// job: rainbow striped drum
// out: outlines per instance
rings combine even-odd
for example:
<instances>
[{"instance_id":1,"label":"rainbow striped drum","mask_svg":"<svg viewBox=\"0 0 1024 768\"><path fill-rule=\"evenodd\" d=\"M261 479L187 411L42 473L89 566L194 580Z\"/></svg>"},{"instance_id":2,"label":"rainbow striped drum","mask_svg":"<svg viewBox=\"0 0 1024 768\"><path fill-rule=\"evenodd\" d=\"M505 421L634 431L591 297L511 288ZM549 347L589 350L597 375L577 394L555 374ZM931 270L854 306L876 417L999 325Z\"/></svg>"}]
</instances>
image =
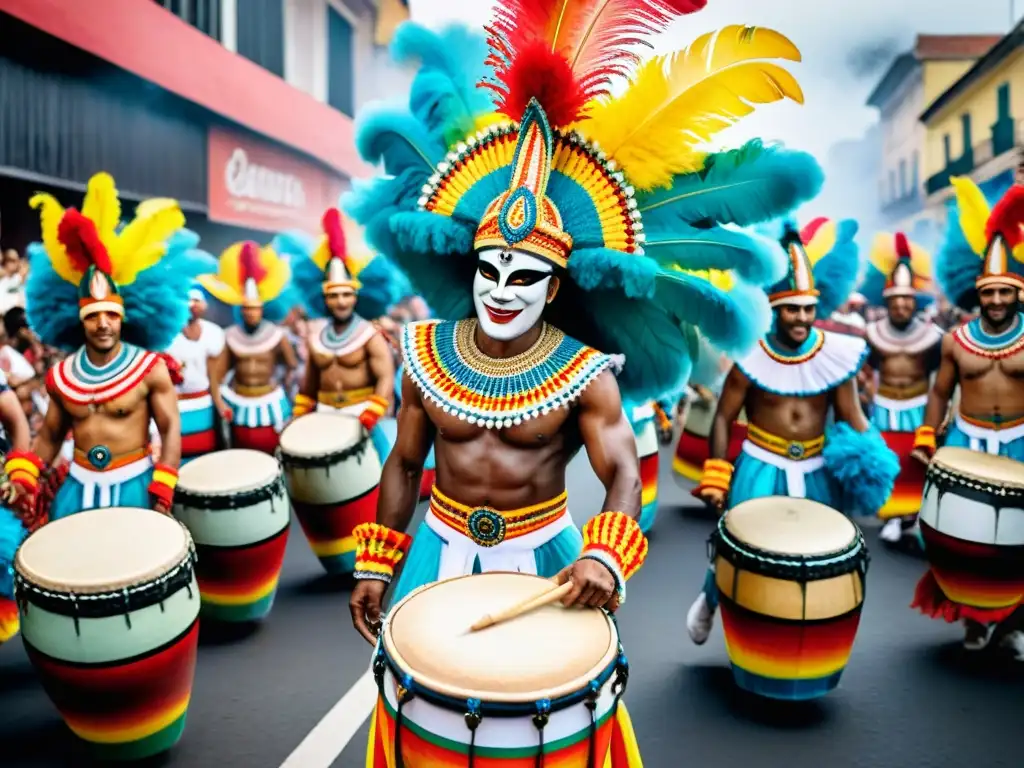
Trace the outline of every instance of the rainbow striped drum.
<instances>
[{"instance_id":1,"label":"rainbow striped drum","mask_svg":"<svg viewBox=\"0 0 1024 768\"><path fill-rule=\"evenodd\" d=\"M767 497L742 503L721 517L712 544L724 635L737 686L768 698L794 700L822 697L837 686L852 649L863 604L868 555L862 532L846 517L831 508L811 500L786 497Z\"/></svg>"},{"instance_id":2,"label":"rainbow striped drum","mask_svg":"<svg viewBox=\"0 0 1024 768\"><path fill-rule=\"evenodd\" d=\"M51 522L31 535L17 552L15 582L25 648L49 696L71 730L92 746L100 762L140 759L166 751L177 743L184 730L196 662L200 600L194 572L195 553L188 530L174 519L151 510L120 507L87 511Z\"/></svg>"},{"instance_id":3,"label":"rainbow striped drum","mask_svg":"<svg viewBox=\"0 0 1024 768\"><path fill-rule=\"evenodd\" d=\"M201 618L224 622L246 622L259 620L268 615L273 605L289 533L290 509L280 466L275 458L262 452L248 449L234 449L207 454L194 459L181 468L174 501L174 514L191 532L198 554L196 573L202 600Z\"/></svg>"},{"instance_id":4,"label":"rainbow striped drum","mask_svg":"<svg viewBox=\"0 0 1024 768\"><path fill-rule=\"evenodd\" d=\"M342 413L318 412L305 415L292 422L281 435L280 453L288 491L298 519L314 553L328 573L339 574L354 572L356 546L351 532L358 524L375 521L379 483L382 471L381 459L370 437L357 417Z\"/></svg>"},{"instance_id":5,"label":"rainbow striped drum","mask_svg":"<svg viewBox=\"0 0 1024 768\"><path fill-rule=\"evenodd\" d=\"M492 572L431 583L411 593L392 608L385 621L372 668L380 691L373 718L368 766L375 768L463 768L469 765L522 768L540 765L574 768L603 767L610 752L614 768L627 765L615 756L623 750L617 742L623 709L619 708L628 670L613 620L601 609L565 610L559 605L548 606L473 634L467 628L484 614L542 592L551 582L522 573Z\"/></svg>"},{"instance_id":6,"label":"rainbow striped drum","mask_svg":"<svg viewBox=\"0 0 1024 768\"><path fill-rule=\"evenodd\" d=\"M658 498L659 448L658 435L653 404L649 404L633 409L631 421L634 427L642 486L642 510L638 521L643 533L648 532L653 525L657 514Z\"/></svg>"}]
</instances>

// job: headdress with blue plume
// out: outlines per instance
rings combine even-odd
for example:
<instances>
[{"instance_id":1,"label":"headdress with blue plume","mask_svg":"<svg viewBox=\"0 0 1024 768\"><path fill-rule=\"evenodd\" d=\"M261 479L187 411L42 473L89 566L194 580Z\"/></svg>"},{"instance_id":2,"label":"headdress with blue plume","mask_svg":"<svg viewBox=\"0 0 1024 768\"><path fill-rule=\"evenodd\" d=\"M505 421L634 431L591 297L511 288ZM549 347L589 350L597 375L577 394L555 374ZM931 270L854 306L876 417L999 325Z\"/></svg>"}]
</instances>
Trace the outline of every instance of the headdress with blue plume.
<instances>
[{"instance_id":1,"label":"headdress with blue plume","mask_svg":"<svg viewBox=\"0 0 1024 768\"><path fill-rule=\"evenodd\" d=\"M931 263L931 257L923 248L913 242L902 232L893 233L881 232L875 236L862 283L859 291L871 306L884 306L886 299L897 296L911 296L916 298L918 309L928 306L934 299Z\"/></svg>"},{"instance_id":2,"label":"headdress with blue plume","mask_svg":"<svg viewBox=\"0 0 1024 768\"><path fill-rule=\"evenodd\" d=\"M385 257L371 255L353 231L346 235L343 217L336 208L326 210L322 220L324 235L318 241L302 232L292 231L279 234L270 244L277 252L289 258L292 271L292 283L311 317L322 318L329 315L324 299L325 294L334 289L348 289L357 292L356 314L371 320L385 315L390 307L403 299L407 281L398 269Z\"/></svg>"},{"instance_id":3,"label":"headdress with blue plume","mask_svg":"<svg viewBox=\"0 0 1024 768\"><path fill-rule=\"evenodd\" d=\"M264 320L274 323L280 323L299 302L299 297L291 283L291 271L287 262L269 245L261 247L254 242L248 241L230 245L221 255L218 261L216 274L200 274L196 280L215 298L235 308L236 321L240 321L241 309L247 307L262 307Z\"/></svg>"},{"instance_id":4,"label":"headdress with blue plume","mask_svg":"<svg viewBox=\"0 0 1024 768\"><path fill-rule=\"evenodd\" d=\"M45 344L72 350L85 342L81 319L99 310L115 312L124 316L122 340L149 350L164 350L188 319L187 292L195 269L190 249L175 246L175 237L180 235L186 221L177 203L170 199L148 200L137 207L133 220L122 225L121 205L113 178L104 172L90 178L81 212L73 208L65 210L50 194L36 194L29 203L40 211L43 244L30 247L31 268L26 287L26 313L29 324Z\"/></svg>"},{"instance_id":5,"label":"headdress with blue plume","mask_svg":"<svg viewBox=\"0 0 1024 768\"><path fill-rule=\"evenodd\" d=\"M777 249L756 237L725 225L747 225L784 215L819 191L823 175L812 157L754 141L735 151L706 154L698 147L761 104L803 97L797 82L775 60L800 61L799 51L784 36L767 29L733 26L701 37L684 51L640 61L632 47L680 16L704 6L703 0L620 0L567 4L562 0L516 0L497 7L487 42L458 28L435 33L407 23L398 31L392 48L399 60L420 60L407 109L378 109L359 116L356 142L367 161L383 163L385 176L360 185L346 199L347 209L365 228L370 244L394 259L440 318L471 317L475 248L491 244L525 250L566 271L545 319L592 347L627 356L619 382L625 397L643 402L682 385L691 365L689 334L697 326L715 346L734 354L746 350L767 330L770 314L761 286L776 277L781 263ZM612 74L629 78L629 88L613 97L607 85ZM714 285L706 276L715 271L728 275L728 290Z\"/></svg>"}]
</instances>

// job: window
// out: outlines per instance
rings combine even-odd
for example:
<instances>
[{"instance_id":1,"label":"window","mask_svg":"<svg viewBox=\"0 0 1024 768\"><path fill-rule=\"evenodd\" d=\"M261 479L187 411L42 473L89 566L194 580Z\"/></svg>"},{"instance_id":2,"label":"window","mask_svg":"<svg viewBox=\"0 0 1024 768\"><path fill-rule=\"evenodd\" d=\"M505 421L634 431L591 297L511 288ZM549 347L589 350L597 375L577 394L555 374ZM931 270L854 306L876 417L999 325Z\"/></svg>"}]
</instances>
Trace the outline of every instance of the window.
<instances>
[{"instance_id":1,"label":"window","mask_svg":"<svg viewBox=\"0 0 1024 768\"><path fill-rule=\"evenodd\" d=\"M210 37L220 40L221 32L221 0L154 0L161 6Z\"/></svg>"},{"instance_id":2,"label":"window","mask_svg":"<svg viewBox=\"0 0 1024 768\"><path fill-rule=\"evenodd\" d=\"M348 116L354 116L355 107L354 88L354 60L355 34L352 24L340 13L328 5L328 104Z\"/></svg>"},{"instance_id":3,"label":"window","mask_svg":"<svg viewBox=\"0 0 1024 768\"><path fill-rule=\"evenodd\" d=\"M284 77L284 0L237 0L236 25L237 53L280 77Z\"/></svg>"},{"instance_id":4,"label":"window","mask_svg":"<svg viewBox=\"0 0 1024 768\"><path fill-rule=\"evenodd\" d=\"M907 164L905 159L901 159L899 162L899 195L901 198L907 195L909 191L907 184Z\"/></svg>"},{"instance_id":5,"label":"window","mask_svg":"<svg viewBox=\"0 0 1024 768\"><path fill-rule=\"evenodd\" d=\"M946 165L948 166L952 161L951 156L951 138L949 134L945 134L943 137L944 159Z\"/></svg>"},{"instance_id":6,"label":"window","mask_svg":"<svg viewBox=\"0 0 1024 768\"><path fill-rule=\"evenodd\" d=\"M965 156L971 154L973 149L971 118L970 114L963 114L961 117L961 122L963 134L963 152Z\"/></svg>"},{"instance_id":7,"label":"window","mask_svg":"<svg viewBox=\"0 0 1024 768\"><path fill-rule=\"evenodd\" d=\"M1003 121L1011 118L1010 83L1007 82L1000 85L997 91L998 112L996 120Z\"/></svg>"}]
</instances>

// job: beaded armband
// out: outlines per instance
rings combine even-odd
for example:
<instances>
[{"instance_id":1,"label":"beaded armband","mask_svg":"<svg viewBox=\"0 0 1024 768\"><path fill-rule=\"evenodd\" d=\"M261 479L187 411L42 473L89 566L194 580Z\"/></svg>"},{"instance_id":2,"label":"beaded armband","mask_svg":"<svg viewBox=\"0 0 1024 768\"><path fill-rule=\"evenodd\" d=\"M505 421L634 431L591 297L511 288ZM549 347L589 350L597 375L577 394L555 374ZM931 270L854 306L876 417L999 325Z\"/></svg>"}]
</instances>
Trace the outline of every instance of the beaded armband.
<instances>
[{"instance_id":1,"label":"beaded armband","mask_svg":"<svg viewBox=\"0 0 1024 768\"><path fill-rule=\"evenodd\" d=\"M932 427L922 425L915 430L913 446L913 449L924 449L930 453L934 453L937 447L936 438L936 430Z\"/></svg>"},{"instance_id":2,"label":"beaded armband","mask_svg":"<svg viewBox=\"0 0 1024 768\"><path fill-rule=\"evenodd\" d=\"M293 416L298 417L311 413L316 407L317 403L315 399L309 396L302 394L297 394L292 408Z\"/></svg>"},{"instance_id":3,"label":"beaded armband","mask_svg":"<svg viewBox=\"0 0 1024 768\"><path fill-rule=\"evenodd\" d=\"M5 473L12 484L32 493L38 489L40 476L45 466L44 462L36 455L29 451L13 451L7 454L4 469Z\"/></svg>"},{"instance_id":4,"label":"beaded armband","mask_svg":"<svg viewBox=\"0 0 1024 768\"><path fill-rule=\"evenodd\" d=\"M699 483L692 493L698 497L704 489L713 489L725 492L729 490L734 469L733 465L729 462L721 459L708 459L704 462L701 479Z\"/></svg>"},{"instance_id":5,"label":"beaded armband","mask_svg":"<svg viewBox=\"0 0 1024 768\"><path fill-rule=\"evenodd\" d=\"M163 501L169 508L172 504L175 489L178 481L178 470L170 465L157 463L154 467L153 477L148 487L148 493L157 500Z\"/></svg>"},{"instance_id":6,"label":"beaded armband","mask_svg":"<svg viewBox=\"0 0 1024 768\"><path fill-rule=\"evenodd\" d=\"M358 579L375 579L390 583L394 575L395 568L408 551L412 540L410 536L375 523L362 523L354 528L352 534L356 541L355 570L354 576Z\"/></svg>"},{"instance_id":7,"label":"beaded armband","mask_svg":"<svg viewBox=\"0 0 1024 768\"><path fill-rule=\"evenodd\" d=\"M644 563L648 550L648 542L635 519L623 513L606 511L589 520L583 527L582 531L584 542L581 558L595 559L610 569L615 578L620 604L625 601L625 586L627 581Z\"/></svg>"},{"instance_id":8,"label":"beaded armband","mask_svg":"<svg viewBox=\"0 0 1024 768\"><path fill-rule=\"evenodd\" d=\"M388 409L389 405L389 401L385 398L378 395L371 395L366 402L366 407L359 416L359 420L367 430L372 430L379 420L384 416Z\"/></svg>"}]
</instances>

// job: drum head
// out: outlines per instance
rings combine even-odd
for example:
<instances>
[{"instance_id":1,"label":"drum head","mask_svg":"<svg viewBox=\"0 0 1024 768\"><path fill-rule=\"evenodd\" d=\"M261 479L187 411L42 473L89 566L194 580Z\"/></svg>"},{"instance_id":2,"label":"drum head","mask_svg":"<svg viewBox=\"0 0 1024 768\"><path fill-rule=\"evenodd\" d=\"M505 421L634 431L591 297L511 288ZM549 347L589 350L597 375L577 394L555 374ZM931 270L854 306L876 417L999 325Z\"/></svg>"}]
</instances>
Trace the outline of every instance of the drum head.
<instances>
[{"instance_id":1,"label":"drum head","mask_svg":"<svg viewBox=\"0 0 1024 768\"><path fill-rule=\"evenodd\" d=\"M584 689L591 679L610 665L617 655L618 637L610 619L599 609L565 609L559 604L544 607L517 618L477 632L469 632L470 626L487 614L493 614L543 592L552 582L539 577L520 573L491 572L436 582L412 593L393 608L387 622L383 640L385 650L395 664L419 684L435 692L458 698L477 698L488 702L521 703L546 698L552 699Z\"/></svg>"},{"instance_id":2,"label":"drum head","mask_svg":"<svg viewBox=\"0 0 1024 768\"><path fill-rule=\"evenodd\" d=\"M94 594L145 583L165 574L187 556L191 542L185 528L173 518L148 509L117 507L86 511L51 522L30 535L17 552L15 567L22 578L36 586L56 592L79 594Z\"/></svg>"},{"instance_id":3,"label":"drum head","mask_svg":"<svg viewBox=\"0 0 1024 768\"><path fill-rule=\"evenodd\" d=\"M280 435L280 445L282 453L299 458L314 458L342 451L355 445L363 439L364 431L357 417L342 413L310 413L295 420Z\"/></svg>"},{"instance_id":4,"label":"drum head","mask_svg":"<svg viewBox=\"0 0 1024 768\"><path fill-rule=\"evenodd\" d=\"M191 461L180 469L178 488L189 493L216 495L246 491L264 487L273 481L280 474L280 466L275 458L263 452L245 449L232 449L205 454Z\"/></svg>"},{"instance_id":5,"label":"drum head","mask_svg":"<svg viewBox=\"0 0 1024 768\"><path fill-rule=\"evenodd\" d=\"M724 523L726 529L735 539L761 551L793 556L808 557L823 555L847 549L855 540L858 534L856 526L840 512L820 503L804 499L778 496L756 499L745 502L727 512Z\"/></svg>"},{"instance_id":6,"label":"drum head","mask_svg":"<svg viewBox=\"0 0 1024 768\"><path fill-rule=\"evenodd\" d=\"M957 447L943 447L936 452L932 460L932 465L954 474L1014 489L1024 489L1024 464L1006 457L979 452Z\"/></svg>"}]
</instances>

